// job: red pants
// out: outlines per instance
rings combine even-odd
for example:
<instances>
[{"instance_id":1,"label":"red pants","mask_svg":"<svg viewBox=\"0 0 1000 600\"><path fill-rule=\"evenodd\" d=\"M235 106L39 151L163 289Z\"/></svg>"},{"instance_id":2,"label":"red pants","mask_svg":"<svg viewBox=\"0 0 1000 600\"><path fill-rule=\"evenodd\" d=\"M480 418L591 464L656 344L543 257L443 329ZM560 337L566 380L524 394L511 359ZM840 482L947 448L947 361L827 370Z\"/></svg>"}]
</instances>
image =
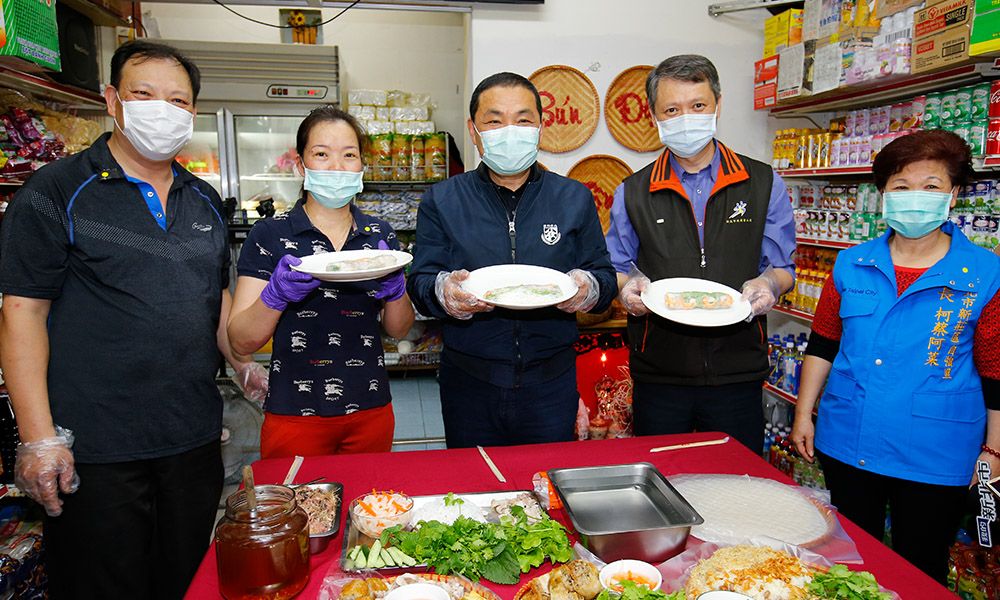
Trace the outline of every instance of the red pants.
<instances>
[{"instance_id":1,"label":"red pants","mask_svg":"<svg viewBox=\"0 0 1000 600\"><path fill-rule=\"evenodd\" d=\"M387 452L391 450L394 430L394 416L391 403L382 407L360 411L346 415L333 417L309 416L291 416L266 413L261 433L261 458L269 458L359 453Z\"/></svg>"}]
</instances>

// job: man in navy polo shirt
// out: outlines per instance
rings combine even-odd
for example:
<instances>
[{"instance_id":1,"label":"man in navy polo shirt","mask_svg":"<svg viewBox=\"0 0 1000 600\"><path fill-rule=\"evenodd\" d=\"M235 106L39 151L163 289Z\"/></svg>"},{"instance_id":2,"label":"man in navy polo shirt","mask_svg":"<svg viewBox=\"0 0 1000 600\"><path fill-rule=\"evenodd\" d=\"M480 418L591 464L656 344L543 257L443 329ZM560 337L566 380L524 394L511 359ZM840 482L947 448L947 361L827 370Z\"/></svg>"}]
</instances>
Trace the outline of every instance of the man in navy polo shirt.
<instances>
[{"instance_id":1,"label":"man in navy polo shirt","mask_svg":"<svg viewBox=\"0 0 1000 600\"><path fill-rule=\"evenodd\" d=\"M227 233L217 193L172 160L191 135L199 82L198 68L170 47L139 40L119 47L111 62L111 81L104 94L115 128L84 151L40 169L16 195L8 210L0 240L0 290L4 295L0 336L3 369L22 439L16 466L16 483L46 508L46 556L51 598L181 598L208 544L222 486L220 444L222 405L214 380L220 350L238 370L250 363L232 355L224 328L229 310Z\"/></svg>"}]
</instances>

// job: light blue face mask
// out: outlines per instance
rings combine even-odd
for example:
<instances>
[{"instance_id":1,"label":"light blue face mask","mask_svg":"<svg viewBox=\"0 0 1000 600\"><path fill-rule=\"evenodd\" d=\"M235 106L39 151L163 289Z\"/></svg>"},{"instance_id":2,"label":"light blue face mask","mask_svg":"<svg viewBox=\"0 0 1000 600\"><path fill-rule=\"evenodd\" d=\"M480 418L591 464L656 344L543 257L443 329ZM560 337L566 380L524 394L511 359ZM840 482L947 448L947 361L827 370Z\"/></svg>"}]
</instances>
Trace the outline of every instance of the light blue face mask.
<instances>
[{"instance_id":1,"label":"light blue face mask","mask_svg":"<svg viewBox=\"0 0 1000 600\"><path fill-rule=\"evenodd\" d=\"M528 168L536 161L540 134L540 128L532 126L523 126L512 125L482 132L476 129L482 139L483 148L482 160L493 171L502 175L513 175L522 172Z\"/></svg>"},{"instance_id":2,"label":"light blue face mask","mask_svg":"<svg viewBox=\"0 0 1000 600\"><path fill-rule=\"evenodd\" d=\"M706 114L688 113L657 122L658 131L661 142L668 147L671 152L683 158L689 158L694 156L707 146L715 136L717 125L717 113Z\"/></svg>"},{"instance_id":3,"label":"light blue face mask","mask_svg":"<svg viewBox=\"0 0 1000 600\"><path fill-rule=\"evenodd\" d=\"M921 238L939 228L948 218L952 194L948 192L939 192L919 190L906 190L908 191L887 192L883 194L883 217L889 227L904 237L914 239Z\"/></svg>"},{"instance_id":4,"label":"light blue face mask","mask_svg":"<svg viewBox=\"0 0 1000 600\"><path fill-rule=\"evenodd\" d=\"M363 172L327 170L314 170L305 168L305 174L304 189L309 192L318 203L324 207L334 209L343 207L350 203L353 198L363 190Z\"/></svg>"}]
</instances>

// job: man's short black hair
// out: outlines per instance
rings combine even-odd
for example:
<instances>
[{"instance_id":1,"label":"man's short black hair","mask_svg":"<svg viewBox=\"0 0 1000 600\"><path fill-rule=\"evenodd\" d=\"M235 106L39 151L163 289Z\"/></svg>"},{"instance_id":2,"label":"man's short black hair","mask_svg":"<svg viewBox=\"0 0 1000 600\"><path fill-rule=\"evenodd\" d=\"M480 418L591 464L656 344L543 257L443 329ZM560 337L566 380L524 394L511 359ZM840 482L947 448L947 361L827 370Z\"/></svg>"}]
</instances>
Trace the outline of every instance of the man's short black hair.
<instances>
[{"instance_id":1,"label":"man's short black hair","mask_svg":"<svg viewBox=\"0 0 1000 600\"><path fill-rule=\"evenodd\" d=\"M522 87L531 91L535 98L539 119L542 115L542 105L540 96L538 90L530 80L523 76L512 72L502 72L490 76L481 81L476 87L471 97L470 104L470 118L474 119L479 106L479 100L482 93L494 87Z\"/></svg>"},{"instance_id":2,"label":"man's short black hair","mask_svg":"<svg viewBox=\"0 0 1000 600\"><path fill-rule=\"evenodd\" d=\"M163 59L172 60L179 64L188 74L193 93L193 101L196 101L200 91L200 71L195 64L178 50L168 45L142 39L138 39L121 44L114 53L111 62L110 84L118 89L123 69L126 63L131 59L141 62L152 59Z\"/></svg>"}]
</instances>

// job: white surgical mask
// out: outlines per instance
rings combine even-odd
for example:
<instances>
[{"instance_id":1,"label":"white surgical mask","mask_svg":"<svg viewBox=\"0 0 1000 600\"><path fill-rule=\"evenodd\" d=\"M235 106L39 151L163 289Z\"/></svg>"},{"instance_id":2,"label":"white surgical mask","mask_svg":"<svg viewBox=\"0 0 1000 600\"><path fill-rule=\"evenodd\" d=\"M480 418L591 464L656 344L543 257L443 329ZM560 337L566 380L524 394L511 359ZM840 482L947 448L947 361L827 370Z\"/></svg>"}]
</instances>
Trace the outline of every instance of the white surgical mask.
<instances>
[{"instance_id":1,"label":"white surgical mask","mask_svg":"<svg viewBox=\"0 0 1000 600\"><path fill-rule=\"evenodd\" d=\"M482 160L493 171L502 175L512 175L522 172L533 164L537 158L540 128L532 126L523 126L511 125L504 127L481 132L477 129L483 144L483 151Z\"/></svg>"},{"instance_id":2,"label":"white surgical mask","mask_svg":"<svg viewBox=\"0 0 1000 600\"><path fill-rule=\"evenodd\" d=\"M716 113L704 114L688 113L661 121L657 120L658 131L661 142L666 145L673 154L685 158L692 157L705 148L714 137L716 132L717 117Z\"/></svg>"},{"instance_id":3,"label":"white surgical mask","mask_svg":"<svg viewBox=\"0 0 1000 600\"><path fill-rule=\"evenodd\" d=\"M161 161L173 159L179 150L190 141L193 133L194 115L185 109L162 100L145 100L123 101L118 97L122 107L124 126L120 129L136 150L148 160Z\"/></svg>"},{"instance_id":4,"label":"white surgical mask","mask_svg":"<svg viewBox=\"0 0 1000 600\"><path fill-rule=\"evenodd\" d=\"M336 209L347 205L363 188L363 171L314 170L305 168L305 174L304 189L311 193L312 197L321 205L327 208Z\"/></svg>"}]
</instances>

